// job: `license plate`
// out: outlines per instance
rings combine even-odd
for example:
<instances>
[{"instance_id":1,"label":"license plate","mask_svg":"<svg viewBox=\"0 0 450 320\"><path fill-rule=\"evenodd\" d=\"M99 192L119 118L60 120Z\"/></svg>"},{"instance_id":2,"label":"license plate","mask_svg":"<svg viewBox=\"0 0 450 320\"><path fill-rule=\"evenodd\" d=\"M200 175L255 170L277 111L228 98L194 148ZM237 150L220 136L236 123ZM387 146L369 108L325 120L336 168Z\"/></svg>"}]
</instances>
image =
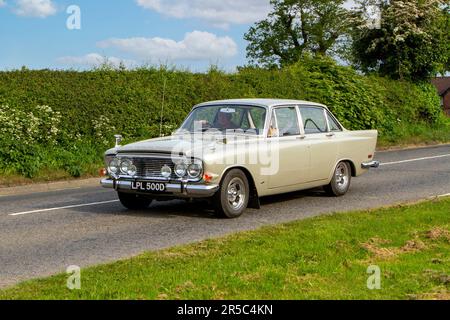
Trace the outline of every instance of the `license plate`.
<instances>
[{"instance_id":1,"label":"license plate","mask_svg":"<svg viewBox=\"0 0 450 320\"><path fill-rule=\"evenodd\" d=\"M133 181L131 185L131 189L137 191L155 193L162 193L166 191L166 184L164 183L155 182L137 181Z\"/></svg>"}]
</instances>

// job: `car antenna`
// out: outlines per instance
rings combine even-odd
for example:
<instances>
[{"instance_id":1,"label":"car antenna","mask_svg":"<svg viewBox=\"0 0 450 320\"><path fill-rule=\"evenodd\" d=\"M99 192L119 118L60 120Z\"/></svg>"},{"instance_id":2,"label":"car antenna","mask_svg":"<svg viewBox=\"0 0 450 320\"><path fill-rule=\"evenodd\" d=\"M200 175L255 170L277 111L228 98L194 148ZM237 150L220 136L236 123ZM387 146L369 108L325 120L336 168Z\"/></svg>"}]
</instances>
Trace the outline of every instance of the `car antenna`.
<instances>
[{"instance_id":1,"label":"car antenna","mask_svg":"<svg viewBox=\"0 0 450 320\"><path fill-rule=\"evenodd\" d=\"M167 78L164 78L163 88L162 103L161 107L160 122L160 132L159 137L162 137L163 118L165 103L165 92L166 88Z\"/></svg>"}]
</instances>

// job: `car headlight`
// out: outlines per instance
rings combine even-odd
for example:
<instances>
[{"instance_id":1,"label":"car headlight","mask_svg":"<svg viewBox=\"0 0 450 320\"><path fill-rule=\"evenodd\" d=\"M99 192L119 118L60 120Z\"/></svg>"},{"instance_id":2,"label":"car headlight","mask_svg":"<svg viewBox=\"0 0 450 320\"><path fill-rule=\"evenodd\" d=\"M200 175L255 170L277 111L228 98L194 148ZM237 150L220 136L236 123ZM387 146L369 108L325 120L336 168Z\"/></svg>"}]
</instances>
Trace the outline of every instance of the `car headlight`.
<instances>
[{"instance_id":1,"label":"car headlight","mask_svg":"<svg viewBox=\"0 0 450 320\"><path fill-rule=\"evenodd\" d=\"M120 170L119 165L120 167L119 160L117 158L113 158L109 163L108 166L108 170L109 174L114 175L118 174Z\"/></svg>"},{"instance_id":2,"label":"car headlight","mask_svg":"<svg viewBox=\"0 0 450 320\"><path fill-rule=\"evenodd\" d=\"M202 173L202 165L199 163L193 163L189 165L187 171L189 177L193 179L199 178Z\"/></svg>"},{"instance_id":3,"label":"car headlight","mask_svg":"<svg viewBox=\"0 0 450 320\"><path fill-rule=\"evenodd\" d=\"M161 175L165 178L169 178L172 174L172 170L169 166L165 165L161 168Z\"/></svg>"},{"instance_id":4,"label":"car headlight","mask_svg":"<svg viewBox=\"0 0 450 320\"><path fill-rule=\"evenodd\" d=\"M124 175L132 176L136 175L136 171L137 172L136 166L134 166L131 160L127 159L123 160L122 160L120 164L120 169L121 173L126 174Z\"/></svg>"},{"instance_id":5,"label":"car headlight","mask_svg":"<svg viewBox=\"0 0 450 320\"><path fill-rule=\"evenodd\" d=\"M187 172L187 165L184 163L179 163L175 165L175 174L179 177L181 178L185 176Z\"/></svg>"}]
</instances>

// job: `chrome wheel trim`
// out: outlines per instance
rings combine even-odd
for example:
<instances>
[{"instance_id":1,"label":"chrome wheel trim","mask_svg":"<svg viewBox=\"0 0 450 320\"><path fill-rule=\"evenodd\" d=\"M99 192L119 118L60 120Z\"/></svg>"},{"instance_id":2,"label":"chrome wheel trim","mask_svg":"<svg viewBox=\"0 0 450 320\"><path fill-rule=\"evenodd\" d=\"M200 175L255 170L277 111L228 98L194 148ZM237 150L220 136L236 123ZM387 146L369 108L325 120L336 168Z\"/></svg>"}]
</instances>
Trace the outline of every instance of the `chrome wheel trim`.
<instances>
[{"instance_id":1,"label":"chrome wheel trim","mask_svg":"<svg viewBox=\"0 0 450 320\"><path fill-rule=\"evenodd\" d=\"M243 208L246 198L246 188L244 183L242 179L238 177L234 177L229 183L227 187L227 197L228 203L230 206L234 211L238 211Z\"/></svg>"},{"instance_id":2,"label":"chrome wheel trim","mask_svg":"<svg viewBox=\"0 0 450 320\"><path fill-rule=\"evenodd\" d=\"M335 183L337 188L341 191L345 191L348 187L350 179L348 166L344 163L340 163L336 168L335 173Z\"/></svg>"}]
</instances>

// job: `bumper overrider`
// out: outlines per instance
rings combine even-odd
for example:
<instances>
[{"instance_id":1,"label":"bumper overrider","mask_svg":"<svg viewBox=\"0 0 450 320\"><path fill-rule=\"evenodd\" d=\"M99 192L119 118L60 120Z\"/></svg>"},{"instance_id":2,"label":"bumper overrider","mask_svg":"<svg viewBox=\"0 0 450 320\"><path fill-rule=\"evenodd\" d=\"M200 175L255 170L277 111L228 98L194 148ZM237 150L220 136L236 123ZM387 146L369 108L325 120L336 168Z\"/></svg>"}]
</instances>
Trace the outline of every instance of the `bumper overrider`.
<instances>
[{"instance_id":1,"label":"bumper overrider","mask_svg":"<svg viewBox=\"0 0 450 320\"><path fill-rule=\"evenodd\" d=\"M180 182L176 183L167 183L166 185L165 194L169 196L182 197L193 197L191 198L199 197L199 198L212 196L219 190L219 185L213 184L191 184L188 182ZM105 188L109 188L117 190L115 191L134 192L138 192L132 189L132 181L108 178L106 178L101 180L101 185ZM158 195L164 195L163 193Z\"/></svg>"},{"instance_id":2,"label":"bumper overrider","mask_svg":"<svg viewBox=\"0 0 450 320\"><path fill-rule=\"evenodd\" d=\"M362 166L362 170L363 169L378 168L380 166L380 162L378 161L372 161L370 162L362 163L361 168Z\"/></svg>"}]
</instances>

